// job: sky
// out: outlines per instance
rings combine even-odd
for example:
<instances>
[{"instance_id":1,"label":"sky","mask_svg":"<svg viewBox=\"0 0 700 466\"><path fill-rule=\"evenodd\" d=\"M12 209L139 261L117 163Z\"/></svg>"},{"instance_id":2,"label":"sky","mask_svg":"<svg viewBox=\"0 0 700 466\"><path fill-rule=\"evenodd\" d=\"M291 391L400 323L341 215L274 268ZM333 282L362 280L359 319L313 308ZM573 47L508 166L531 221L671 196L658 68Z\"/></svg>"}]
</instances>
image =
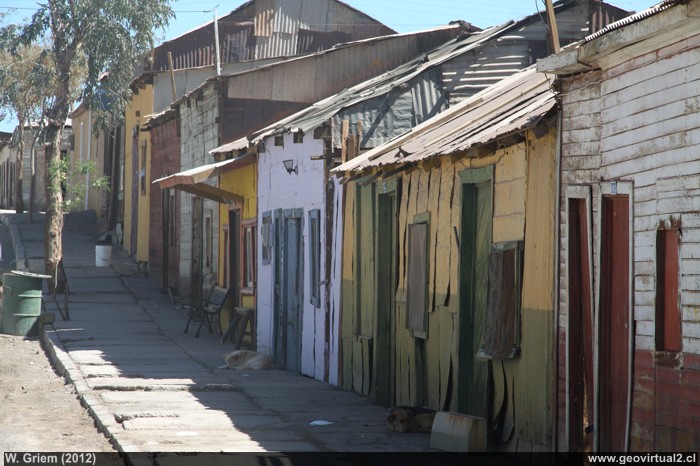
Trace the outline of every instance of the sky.
<instances>
[{"instance_id":1,"label":"sky","mask_svg":"<svg viewBox=\"0 0 700 466\"><path fill-rule=\"evenodd\" d=\"M504 23L512 19L516 20L539 11L544 11L544 0L345 0L346 3L401 33L423 30L446 24L454 20L464 20L482 28ZM160 39L165 40L172 39L213 19L213 11L216 7L218 16L222 16L234 10L246 1L240 0L233 1L217 0L172 0L171 6L176 16L165 31L160 31ZM38 3L25 0L0 0L0 12L9 12L5 20L0 20L0 24L16 23L31 16ZM656 4L661 0L607 0L607 3L632 11L640 11ZM11 131L17 122L11 120L0 121L0 131Z\"/></svg>"}]
</instances>

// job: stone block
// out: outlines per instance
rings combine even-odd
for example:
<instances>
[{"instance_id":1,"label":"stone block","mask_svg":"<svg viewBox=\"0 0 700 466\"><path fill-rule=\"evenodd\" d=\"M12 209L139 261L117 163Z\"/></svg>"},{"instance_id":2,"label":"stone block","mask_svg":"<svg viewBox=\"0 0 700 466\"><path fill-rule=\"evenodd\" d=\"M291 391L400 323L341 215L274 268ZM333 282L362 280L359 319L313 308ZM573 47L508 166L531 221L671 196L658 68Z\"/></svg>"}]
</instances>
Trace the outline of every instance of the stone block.
<instances>
[{"instance_id":1,"label":"stone block","mask_svg":"<svg viewBox=\"0 0 700 466\"><path fill-rule=\"evenodd\" d=\"M430 446L435 449L453 452L483 452L487 451L487 420L483 418L450 412L437 412L432 429Z\"/></svg>"}]
</instances>

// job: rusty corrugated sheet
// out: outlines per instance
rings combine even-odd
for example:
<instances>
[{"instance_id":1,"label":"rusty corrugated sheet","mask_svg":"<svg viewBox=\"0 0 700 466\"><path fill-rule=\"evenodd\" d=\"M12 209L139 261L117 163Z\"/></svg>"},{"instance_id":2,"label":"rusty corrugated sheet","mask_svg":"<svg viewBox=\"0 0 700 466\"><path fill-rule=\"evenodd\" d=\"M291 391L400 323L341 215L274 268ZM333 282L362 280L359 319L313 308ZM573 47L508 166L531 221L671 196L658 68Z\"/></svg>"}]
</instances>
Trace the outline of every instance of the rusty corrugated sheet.
<instances>
[{"instance_id":1,"label":"rusty corrugated sheet","mask_svg":"<svg viewBox=\"0 0 700 466\"><path fill-rule=\"evenodd\" d=\"M461 30L459 26L448 26L422 32L389 36L385 36L342 44L331 49L312 55L294 58L284 62L260 68L255 73L239 74L229 79L227 97L232 98L279 98L283 100L312 103L354 85L361 80L370 78L404 63L457 37Z\"/></svg>"},{"instance_id":2,"label":"rusty corrugated sheet","mask_svg":"<svg viewBox=\"0 0 700 466\"><path fill-rule=\"evenodd\" d=\"M372 18L336 0L250 0L230 13L218 19L220 49L222 63L295 55L327 48L342 41L351 41L396 33ZM169 70L168 52L172 53L174 69L210 66L215 62L213 21L209 21L195 29L162 44L152 51L152 63L142 70L160 72ZM323 40L309 41L308 32L300 34L300 30L334 33L325 35ZM339 42L332 42L336 38Z\"/></svg>"},{"instance_id":3,"label":"rusty corrugated sheet","mask_svg":"<svg viewBox=\"0 0 700 466\"><path fill-rule=\"evenodd\" d=\"M346 89L269 126L249 136L249 139L255 143L272 134L290 131L310 132L344 109L356 106L375 98L389 99L394 90L394 97L400 96L403 87L409 89L413 87L412 80L420 82L422 74L467 50L484 43L512 25L512 21L503 26L492 28L477 34L452 40L425 55L417 57L388 72ZM247 146L247 139L223 145L211 152L226 152L240 149ZM366 104L365 110L370 113L375 112L384 105L381 101ZM418 97L427 102L440 100L439 95L428 98ZM229 91L246 92L240 88L234 89L229 84ZM392 107L393 102L384 108L383 116ZM420 94L420 89L427 90L419 84L417 93ZM439 76L433 79L433 85L439 80ZM370 109L374 105L380 105L374 110Z\"/></svg>"},{"instance_id":4,"label":"rusty corrugated sheet","mask_svg":"<svg viewBox=\"0 0 700 466\"><path fill-rule=\"evenodd\" d=\"M336 168L335 172L359 172L369 168L390 165L400 165L419 161L435 156L463 152L533 126L557 104L546 76L537 72L533 66L508 78L415 128L409 132L385 145L367 152L356 158Z\"/></svg>"},{"instance_id":5,"label":"rusty corrugated sheet","mask_svg":"<svg viewBox=\"0 0 700 466\"><path fill-rule=\"evenodd\" d=\"M604 27L585 38L583 42L589 42L609 32L640 21L660 13L661 12L666 10L677 4L684 3L684 0L666 0L658 4L640 12L626 17Z\"/></svg>"}]
</instances>

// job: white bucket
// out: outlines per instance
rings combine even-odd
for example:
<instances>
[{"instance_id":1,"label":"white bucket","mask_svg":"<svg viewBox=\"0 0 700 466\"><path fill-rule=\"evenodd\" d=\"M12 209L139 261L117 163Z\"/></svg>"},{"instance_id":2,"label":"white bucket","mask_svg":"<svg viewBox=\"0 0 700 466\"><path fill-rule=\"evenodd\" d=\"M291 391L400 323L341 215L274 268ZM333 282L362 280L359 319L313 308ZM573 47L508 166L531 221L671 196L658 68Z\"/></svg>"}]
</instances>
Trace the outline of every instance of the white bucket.
<instances>
[{"instance_id":1,"label":"white bucket","mask_svg":"<svg viewBox=\"0 0 700 466\"><path fill-rule=\"evenodd\" d=\"M111 261L112 245L96 245L95 250L96 255L95 264L96 267L108 267L111 265Z\"/></svg>"}]
</instances>

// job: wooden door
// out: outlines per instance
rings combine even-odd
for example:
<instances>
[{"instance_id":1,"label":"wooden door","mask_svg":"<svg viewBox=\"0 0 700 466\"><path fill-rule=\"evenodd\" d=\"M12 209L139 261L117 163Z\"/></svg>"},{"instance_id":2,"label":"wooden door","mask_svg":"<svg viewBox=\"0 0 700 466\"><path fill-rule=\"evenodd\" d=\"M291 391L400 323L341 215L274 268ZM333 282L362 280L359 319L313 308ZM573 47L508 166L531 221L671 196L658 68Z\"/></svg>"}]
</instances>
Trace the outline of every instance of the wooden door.
<instances>
[{"instance_id":1,"label":"wooden door","mask_svg":"<svg viewBox=\"0 0 700 466\"><path fill-rule=\"evenodd\" d=\"M583 451L585 442L585 430L593 421L593 323L589 229L589 217L586 199L569 199L568 284L569 291L567 359L568 373L568 411L569 451Z\"/></svg>"},{"instance_id":2,"label":"wooden door","mask_svg":"<svg viewBox=\"0 0 700 466\"><path fill-rule=\"evenodd\" d=\"M630 331L630 279L629 250L630 246L629 231L629 199L627 195L604 196L602 203L600 321L599 375L600 385L599 420L596 426L599 430L599 451L627 451L626 439L629 395Z\"/></svg>"},{"instance_id":3,"label":"wooden door","mask_svg":"<svg viewBox=\"0 0 700 466\"><path fill-rule=\"evenodd\" d=\"M275 354L276 362L285 369L295 372L301 372L301 324L303 297L303 262L302 209L286 210L283 215L276 211L275 272L275 336Z\"/></svg>"},{"instance_id":4,"label":"wooden door","mask_svg":"<svg viewBox=\"0 0 700 466\"><path fill-rule=\"evenodd\" d=\"M191 292L192 304L196 306L200 305L202 301L202 229L203 199L197 195L192 198L192 223L191 227L192 231L191 266Z\"/></svg>"},{"instance_id":5,"label":"wooden door","mask_svg":"<svg viewBox=\"0 0 700 466\"><path fill-rule=\"evenodd\" d=\"M492 194L491 180L462 184L462 225L460 243L460 335L458 371L458 395L459 411L471 415L487 418L490 394L490 362L475 358L480 348L486 313L488 290L488 257L491 244L492 218Z\"/></svg>"},{"instance_id":6,"label":"wooden door","mask_svg":"<svg viewBox=\"0 0 700 466\"><path fill-rule=\"evenodd\" d=\"M229 240L228 255L227 259L228 263L228 281L227 285L230 292L230 302L235 306L240 305L241 299L241 211L238 209L229 210Z\"/></svg>"},{"instance_id":7,"label":"wooden door","mask_svg":"<svg viewBox=\"0 0 700 466\"><path fill-rule=\"evenodd\" d=\"M395 297L397 286L397 243L396 236L397 226L396 203L396 192L378 196L377 260L377 315L375 355L376 366L374 370L376 376L374 393L376 402L385 406L391 406L395 405L396 381L396 312Z\"/></svg>"}]
</instances>

